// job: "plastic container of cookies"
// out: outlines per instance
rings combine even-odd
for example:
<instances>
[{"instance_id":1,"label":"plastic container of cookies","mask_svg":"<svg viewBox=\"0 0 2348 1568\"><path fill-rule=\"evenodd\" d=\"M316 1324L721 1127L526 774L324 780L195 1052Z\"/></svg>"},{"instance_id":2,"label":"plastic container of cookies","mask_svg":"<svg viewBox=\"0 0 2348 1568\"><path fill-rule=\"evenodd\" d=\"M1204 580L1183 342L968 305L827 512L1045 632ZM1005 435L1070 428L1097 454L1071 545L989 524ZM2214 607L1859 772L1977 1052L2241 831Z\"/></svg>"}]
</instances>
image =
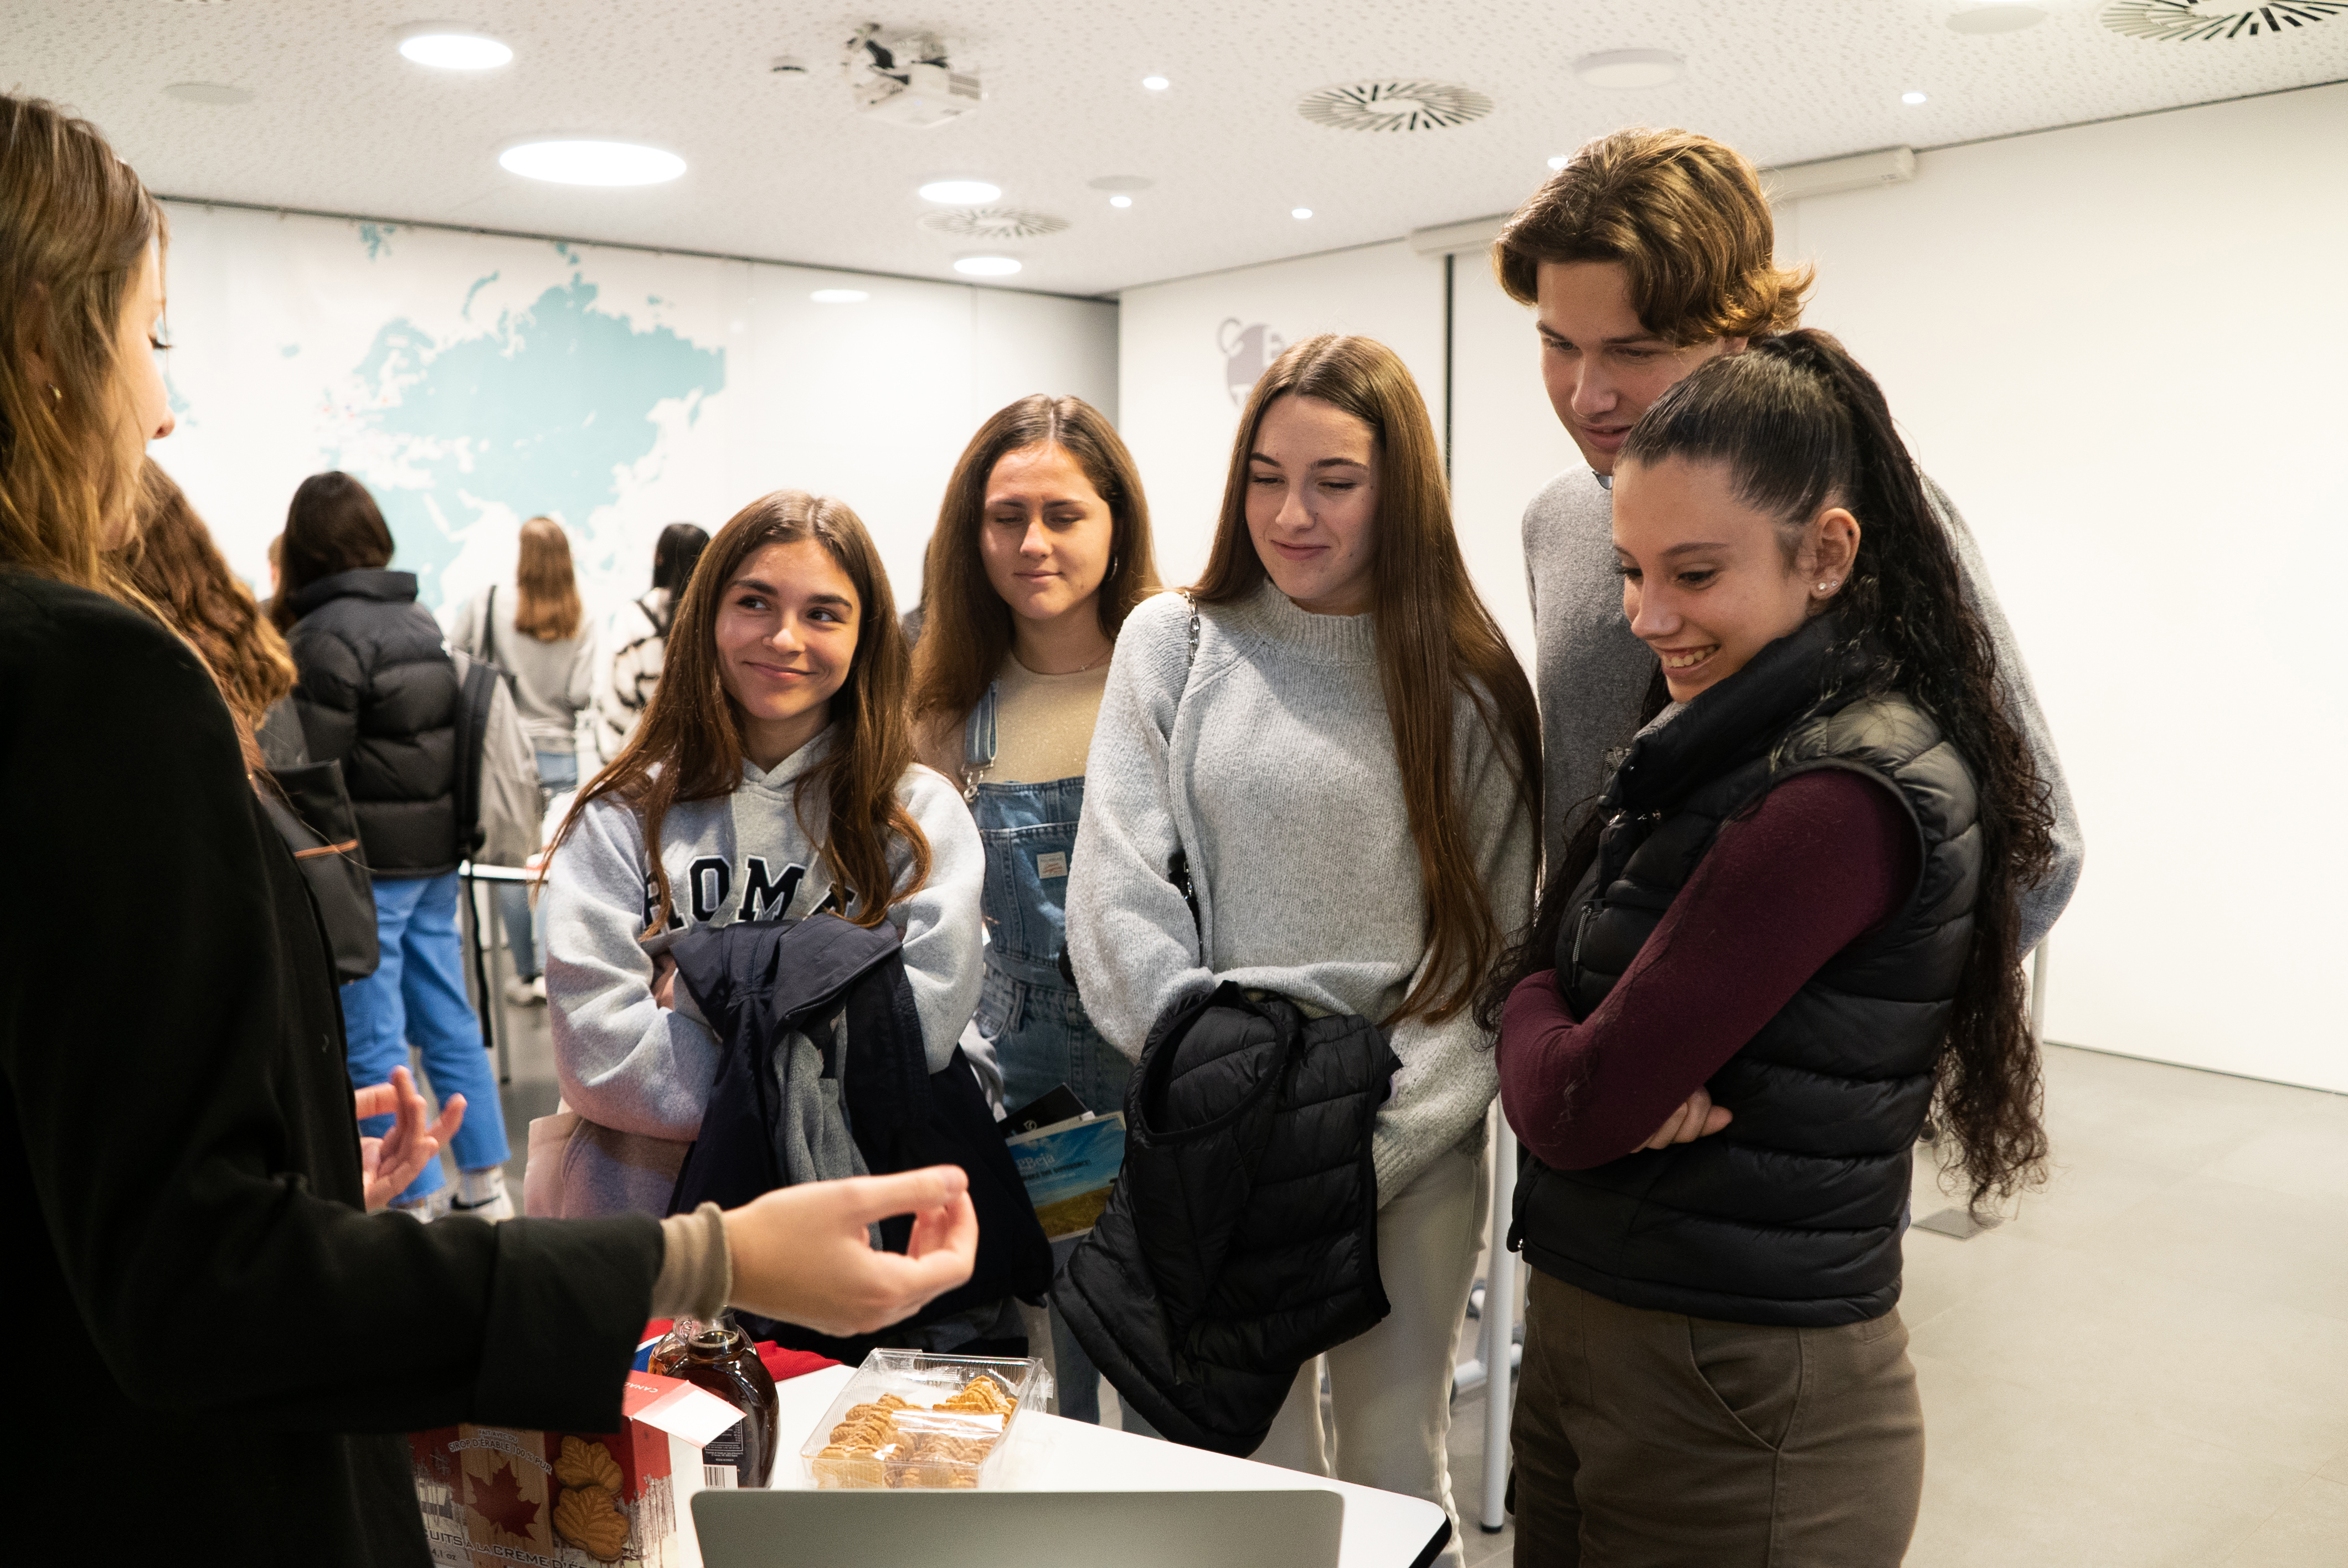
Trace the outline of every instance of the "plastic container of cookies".
<instances>
[{"instance_id":1,"label":"plastic container of cookies","mask_svg":"<svg viewBox=\"0 0 2348 1568\"><path fill-rule=\"evenodd\" d=\"M871 1352L810 1433L799 1454L805 1475L817 1488L975 1489L994 1483L1024 1412L1046 1407L1052 1393L1050 1374L1040 1360L940 1355L911 1350L878 1349Z\"/></svg>"}]
</instances>

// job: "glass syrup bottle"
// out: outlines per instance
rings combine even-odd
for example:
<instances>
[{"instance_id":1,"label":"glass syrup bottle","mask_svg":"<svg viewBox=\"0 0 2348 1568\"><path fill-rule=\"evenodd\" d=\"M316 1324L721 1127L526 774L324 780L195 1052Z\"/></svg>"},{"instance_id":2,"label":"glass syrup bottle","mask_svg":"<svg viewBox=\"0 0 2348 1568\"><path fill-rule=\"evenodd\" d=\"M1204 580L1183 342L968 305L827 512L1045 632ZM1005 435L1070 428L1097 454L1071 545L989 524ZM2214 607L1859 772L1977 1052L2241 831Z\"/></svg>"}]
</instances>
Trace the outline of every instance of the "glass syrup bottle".
<instances>
[{"instance_id":1,"label":"glass syrup bottle","mask_svg":"<svg viewBox=\"0 0 2348 1568\"><path fill-rule=\"evenodd\" d=\"M713 1488L762 1489L767 1486L778 1442L778 1399L775 1383L746 1334L728 1312L714 1319L678 1318L650 1357L649 1371L690 1382L746 1412L746 1419L713 1439L703 1450L704 1485Z\"/></svg>"}]
</instances>

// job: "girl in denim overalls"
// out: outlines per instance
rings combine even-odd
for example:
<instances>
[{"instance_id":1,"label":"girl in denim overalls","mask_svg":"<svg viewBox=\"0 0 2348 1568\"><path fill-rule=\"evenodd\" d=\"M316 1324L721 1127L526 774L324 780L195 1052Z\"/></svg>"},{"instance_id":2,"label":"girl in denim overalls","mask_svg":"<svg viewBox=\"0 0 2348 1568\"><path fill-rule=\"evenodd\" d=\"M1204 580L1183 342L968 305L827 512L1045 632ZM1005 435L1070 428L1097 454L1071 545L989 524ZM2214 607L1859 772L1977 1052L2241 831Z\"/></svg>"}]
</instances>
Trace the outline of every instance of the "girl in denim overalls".
<instances>
[{"instance_id":1,"label":"girl in denim overalls","mask_svg":"<svg viewBox=\"0 0 2348 1568\"><path fill-rule=\"evenodd\" d=\"M1086 755L1117 632L1132 608L1158 589L1145 502L1130 456L1105 416L1080 399L1036 395L1001 409L975 435L955 467L927 554L912 702L923 761L961 784L986 847L984 983L974 1028L995 1048L1005 1109L1018 1109L1064 1084L1093 1112L1120 1111L1132 1063L1094 1030L1063 960L1063 903L1083 800ZM1054 1312L1053 1337L1063 1415L1097 1420L1097 1375ZM1063 1257L1074 1237L1055 1244Z\"/></svg>"}]
</instances>

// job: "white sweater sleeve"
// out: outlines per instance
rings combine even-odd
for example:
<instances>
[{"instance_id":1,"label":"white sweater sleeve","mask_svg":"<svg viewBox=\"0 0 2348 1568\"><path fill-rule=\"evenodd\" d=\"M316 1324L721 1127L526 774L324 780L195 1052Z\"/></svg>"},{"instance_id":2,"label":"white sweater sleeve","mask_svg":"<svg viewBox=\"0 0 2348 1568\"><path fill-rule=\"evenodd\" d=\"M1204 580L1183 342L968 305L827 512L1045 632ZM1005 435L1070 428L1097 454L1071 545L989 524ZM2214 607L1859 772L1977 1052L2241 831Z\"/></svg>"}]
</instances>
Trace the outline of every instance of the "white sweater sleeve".
<instances>
[{"instance_id":1,"label":"white sweater sleeve","mask_svg":"<svg viewBox=\"0 0 2348 1568\"><path fill-rule=\"evenodd\" d=\"M985 854L973 820L953 784L932 770L916 764L901 780L898 794L928 839L932 856L930 874L921 889L891 907L891 918L900 930L907 978L921 1020L929 1071L942 1071L977 1007L983 976L982 897L985 870ZM901 877L910 865L910 848L891 856L891 871Z\"/></svg>"},{"instance_id":2,"label":"white sweater sleeve","mask_svg":"<svg viewBox=\"0 0 2348 1568\"><path fill-rule=\"evenodd\" d=\"M548 868L541 911L547 927L549 1012L557 1074L565 1105L590 1121L616 1131L677 1141L695 1139L716 1070L717 1042L706 1026L655 1003L651 989L654 965L637 940L645 922L646 865L640 822L633 812L607 799L592 804Z\"/></svg>"},{"instance_id":3,"label":"white sweater sleeve","mask_svg":"<svg viewBox=\"0 0 2348 1568\"><path fill-rule=\"evenodd\" d=\"M1439 1025L1415 1018L1393 1028L1389 1040L1403 1066L1373 1133L1373 1155L1381 1205L1404 1190L1437 1154L1459 1143L1479 1126L1498 1087L1492 1038L1476 1023L1472 1002ZM1461 801L1470 841L1503 943L1516 941L1530 921L1533 873L1538 852L1534 823L1521 807L1513 772L1503 753L1469 702L1462 699L1454 733Z\"/></svg>"},{"instance_id":4,"label":"white sweater sleeve","mask_svg":"<svg viewBox=\"0 0 2348 1568\"><path fill-rule=\"evenodd\" d=\"M1123 625L1109 671L1088 758L1085 801L1066 891L1066 949L1089 1017L1103 1036L1126 1056L1138 1061L1154 1021L1169 1007L1212 989L1216 978L1202 963L1198 927L1184 897L1167 876L1171 856L1181 844L1170 794L1169 750L1177 708L1190 671L1188 655L1188 605L1170 593L1140 605Z\"/></svg>"}]
</instances>

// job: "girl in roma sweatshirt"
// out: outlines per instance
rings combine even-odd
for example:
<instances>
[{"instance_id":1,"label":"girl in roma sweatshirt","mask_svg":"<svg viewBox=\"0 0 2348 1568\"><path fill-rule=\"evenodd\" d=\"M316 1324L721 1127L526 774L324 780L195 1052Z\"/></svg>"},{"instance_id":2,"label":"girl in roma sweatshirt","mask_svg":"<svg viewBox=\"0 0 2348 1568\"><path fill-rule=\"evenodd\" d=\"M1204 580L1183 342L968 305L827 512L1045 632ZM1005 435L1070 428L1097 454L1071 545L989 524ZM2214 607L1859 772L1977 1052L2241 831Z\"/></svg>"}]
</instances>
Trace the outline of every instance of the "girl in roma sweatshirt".
<instances>
[{"instance_id":1,"label":"girl in roma sweatshirt","mask_svg":"<svg viewBox=\"0 0 2348 1568\"><path fill-rule=\"evenodd\" d=\"M839 501L785 489L747 506L713 538L676 610L661 682L627 747L586 787L559 832L546 870L547 974L561 1111L532 1125L526 1206L532 1214L665 1214L675 1174L698 1131L717 1061L717 1041L675 979L667 947L691 927L833 912L863 925L895 924L932 1072L943 1070L976 1006L982 978L980 902L985 857L969 814L951 783L916 762L905 709L910 661L883 565L862 523Z\"/></svg>"}]
</instances>

